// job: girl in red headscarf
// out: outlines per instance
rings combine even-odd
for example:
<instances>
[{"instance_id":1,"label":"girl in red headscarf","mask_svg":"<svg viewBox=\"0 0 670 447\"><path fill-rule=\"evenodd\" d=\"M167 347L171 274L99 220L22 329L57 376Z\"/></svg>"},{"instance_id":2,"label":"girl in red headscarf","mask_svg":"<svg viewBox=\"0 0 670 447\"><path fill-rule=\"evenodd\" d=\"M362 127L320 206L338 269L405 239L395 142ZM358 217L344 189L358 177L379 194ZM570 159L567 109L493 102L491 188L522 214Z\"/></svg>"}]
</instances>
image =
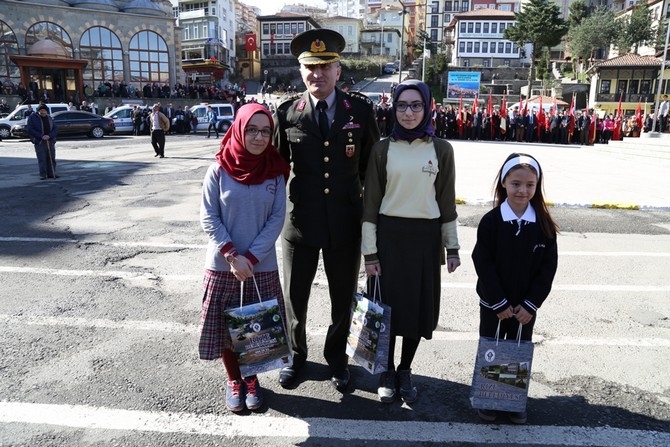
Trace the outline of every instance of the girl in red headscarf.
<instances>
[{"instance_id":1,"label":"girl in red headscarf","mask_svg":"<svg viewBox=\"0 0 670 447\"><path fill-rule=\"evenodd\" d=\"M274 127L272 117L262 105L249 104L240 108L233 124L223 138L215 161L207 171L203 185L200 215L201 226L209 237L205 266L203 307L200 331L199 353L201 359L212 360L221 357L228 376L226 387L226 405L231 411L254 410L262 406L262 392L256 375L242 378L238 361L224 316L224 310L258 302L258 291L262 298L276 297L284 315L284 302L279 278L275 244L283 226L286 204L285 184L290 168L271 143Z\"/></svg>"}]
</instances>

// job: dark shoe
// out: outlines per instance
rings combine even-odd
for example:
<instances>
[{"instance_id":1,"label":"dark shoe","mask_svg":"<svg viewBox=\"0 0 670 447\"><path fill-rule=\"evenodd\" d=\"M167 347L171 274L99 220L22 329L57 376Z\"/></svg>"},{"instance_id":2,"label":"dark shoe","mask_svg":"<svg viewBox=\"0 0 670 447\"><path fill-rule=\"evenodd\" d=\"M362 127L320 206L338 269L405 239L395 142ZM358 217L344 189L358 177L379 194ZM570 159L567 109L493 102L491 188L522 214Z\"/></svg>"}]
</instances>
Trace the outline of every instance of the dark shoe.
<instances>
[{"instance_id":1,"label":"dark shoe","mask_svg":"<svg viewBox=\"0 0 670 447\"><path fill-rule=\"evenodd\" d=\"M40 180L44 180L48 177L45 176L40 176Z\"/></svg>"},{"instance_id":2,"label":"dark shoe","mask_svg":"<svg viewBox=\"0 0 670 447\"><path fill-rule=\"evenodd\" d=\"M392 403L395 399L396 390L397 386L396 379L396 374L394 370L390 370L381 374L379 382L378 390L377 390L379 398L382 403Z\"/></svg>"},{"instance_id":3,"label":"dark shoe","mask_svg":"<svg viewBox=\"0 0 670 447\"><path fill-rule=\"evenodd\" d=\"M229 379L226 383L226 407L231 411L235 412L239 412L243 410L245 405L244 388L243 384L239 380L235 380L231 381Z\"/></svg>"},{"instance_id":4,"label":"dark shoe","mask_svg":"<svg viewBox=\"0 0 670 447\"><path fill-rule=\"evenodd\" d=\"M527 414L526 410L521 412L509 412L508 415L509 418L512 423L522 425L520 424L525 424L527 420Z\"/></svg>"},{"instance_id":5,"label":"dark shoe","mask_svg":"<svg viewBox=\"0 0 670 447\"><path fill-rule=\"evenodd\" d=\"M54 175L56 176L49 176L47 177L53 179L60 178L60 176L58 175Z\"/></svg>"},{"instance_id":6,"label":"dark shoe","mask_svg":"<svg viewBox=\"0 0 670 447\"><path fill-rule=\"evenodd\" d=\"M300 368L295 365L291 366L282 368L279 373L279 382L281 386L285 388L289 388L293 387L299 374Z\"/></svg>"},{"instance_id":7,"label":"dark shoe","mask_svg":"<svg viewBox=\"0 0 670 447\"><path fill-rule=\"evenodd\" d=\"M334 371L332 374L331 381L332 384L338 392L344 393L346 390L350 380L350 374L349 369L345 367L343 370Z\"/></svg>"},{"instance_id":8,"label":"dark shoe","mask_svg":"<svg viewBox=\"0 0 670 447\"><path fill-rule=\"evenodd\" d=\"M413 386L411 374L411 369L405 370L397 370L397 379L399 390L402 400L406 403L412 403L416 401L418 395L417 388Z\"/></svg>"},{"instance_id":9,"label":"dark shoe","mask_svg":"<svg viewBox=\"0 0 670 447\"><path fill-rule=\"evenodd\" d=\"M477 409L477 413L480 419L486 422L493 422L496 420L497 416L497 411L493 410L481 409Z\"/></svg>"},{"instance_id":10,"label":"dark shoe","mask_svg":"<svg viewBox=\"0 0 670 447\"><path fill-rule=\"evenodd\" d=\"M164 158L164 155L160 155L159 158Z\"/></svg>"},{"instance_id":11,"label":"dark shoe","mask_svg":"<svg viewBox=\"0 0 670 447\"><path fill-rule=\"evenodd\" d=\"M158 153L154 155L154 157L158 157L160 155Z\"/></svg>"},{"instance_id":12,"label":"dark shoe","mask_svg":"<svg viewBox=\"0 0 670 447\"><path fill-rule=\"evenodd\" d=\"M261 407L263 403L263 392L256 375L242 379L245 381L246 391L246 396L245 400L246 406L249 410L255 410Z\"/></svg>"}]
</instances>

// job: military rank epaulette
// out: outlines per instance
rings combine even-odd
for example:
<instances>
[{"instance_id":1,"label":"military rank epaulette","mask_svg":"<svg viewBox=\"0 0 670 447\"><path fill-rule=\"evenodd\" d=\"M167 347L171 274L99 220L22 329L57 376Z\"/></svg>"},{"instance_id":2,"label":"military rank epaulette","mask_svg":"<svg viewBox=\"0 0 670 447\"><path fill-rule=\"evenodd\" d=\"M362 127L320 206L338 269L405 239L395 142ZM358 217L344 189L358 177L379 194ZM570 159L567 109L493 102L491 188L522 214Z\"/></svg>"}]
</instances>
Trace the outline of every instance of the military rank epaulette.
<instances>
[{"instance_id":1,"label":"military rank epaulette","mask_svg":"<svg viewBox=\"0 0 670 447\"><path fill-rule=\"evenodd\" d=\"M277 108L279 108L293 102L302 96L302 94L284 94L279 100L278 105L277 103Z\"/></svg>"},{"instance_id":2,"label":"military rank epaulette","mask_svg":"<svg viewBox=\"0 0 670 447\"><path fill-rule=\"evenodd\" d=\"M359 100L364 102L370 106L371 108L373 105L373 103L371 99L363 93L350 91L346 93L353 99Z\"/></svg>"}]
</instances>

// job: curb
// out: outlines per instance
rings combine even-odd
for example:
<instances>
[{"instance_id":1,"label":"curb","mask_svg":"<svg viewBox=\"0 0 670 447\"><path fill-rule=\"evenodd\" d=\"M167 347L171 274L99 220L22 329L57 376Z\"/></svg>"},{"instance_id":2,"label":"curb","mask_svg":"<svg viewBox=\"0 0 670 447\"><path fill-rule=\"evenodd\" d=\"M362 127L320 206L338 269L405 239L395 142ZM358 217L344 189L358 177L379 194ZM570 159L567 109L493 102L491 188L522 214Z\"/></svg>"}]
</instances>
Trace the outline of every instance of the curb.
<instances>
[{"instance_id":1,"label":"curb","mask_svg":"<svg viewBox=\"0 0 670 447\"><path fill-rule=\"evenodd\" d=\"M660 206L642 205L630 203L588 203L584 204L562 203L558 203L547 201L546 203L549 208L576 208L599 209L625 210L648 211L670 211L670 206ZM456 205L475 206L484 206L493 207L493 200L484 201L468 200L461 197L456 197Z\"/></svg>"}]
</instances>

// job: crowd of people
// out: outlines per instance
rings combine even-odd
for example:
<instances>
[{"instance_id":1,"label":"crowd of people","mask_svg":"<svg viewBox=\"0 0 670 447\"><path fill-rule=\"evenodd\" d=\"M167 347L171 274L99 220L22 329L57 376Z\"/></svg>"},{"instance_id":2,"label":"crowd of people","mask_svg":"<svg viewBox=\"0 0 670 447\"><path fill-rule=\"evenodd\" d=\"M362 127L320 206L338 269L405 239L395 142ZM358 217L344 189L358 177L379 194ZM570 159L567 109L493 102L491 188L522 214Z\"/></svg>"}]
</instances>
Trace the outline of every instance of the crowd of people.
<instances>
[{"instance_id":1,"label":"crowd of people","mask_svg":"<svg viewBox=\"0 0 670 447\"><path fill-rule=\"evenodd\" d=\"M520 110L518 105L508 110L497 108L490 108L470 106L436 105L431 110L436 136L451 140L467 140L537 142L559 144L570 144L591 145L596 143L605 144L612 140L621 140L625 137L637 137L642 132L651 132L654 120L654 114L648 114L644 121L639 113L632 117L617 113L600 115L591 108L572 112L568 109L554 111L553 106L547 110L532 107ZM392 103L385 98L374 106L377 123L382 136L388 135L393 125ZM667 94L660 105L655 131L660 132L670 131L670 117Z\"/></svg>"}]
</instances>

